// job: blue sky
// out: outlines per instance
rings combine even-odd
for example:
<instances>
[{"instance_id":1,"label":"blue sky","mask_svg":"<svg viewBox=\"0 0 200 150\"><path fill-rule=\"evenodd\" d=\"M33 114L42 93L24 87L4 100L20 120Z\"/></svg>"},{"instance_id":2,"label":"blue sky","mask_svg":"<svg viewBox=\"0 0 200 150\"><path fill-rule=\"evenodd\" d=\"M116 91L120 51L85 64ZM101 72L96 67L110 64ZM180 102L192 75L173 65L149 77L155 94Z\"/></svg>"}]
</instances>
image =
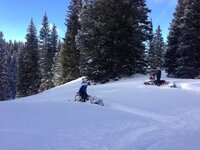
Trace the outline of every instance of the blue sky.
<instances>
[{"instance_id":1,"label":"blue sky","mask_svg":"<svg viewBox=\"0 0 200 150\"><path fill-rule=\"evenodd\" d=\"M69 0L0 0L0 31L4 32L4 37L7 41L10 40L24 41L25 36L27 32L27 28L30 23L32 17L35 23L38 33L40 28L44 14L46 11L50 24L55 23L58 29L59 36L62 38L65 34L66 30L65 24L64 26L66 15L67 9L69 4ZM176 3L177 0L147 0L147 5L152 11L149 17L153 19L154 29L160 24L163 31L163 37L167 37L169 25L172 19L172 15L175 9Z\"/></svg>"},{"instance_id":2,"label":"blue sky","mask_svg":"<svg viewBox=\"0 0 200 150\"><path fill-rule=\"evenodd\" d=\"M153 22L154 30L160 25L162 30L163 36L166 42L166 38L168 34L168 30L170 26L170 24L173 18L173 13L174 13L177 2L177 0L146 0L147 2L147 6L153 11L149 14L149 18L152 18Z\"/></svg>"}]
</instances>

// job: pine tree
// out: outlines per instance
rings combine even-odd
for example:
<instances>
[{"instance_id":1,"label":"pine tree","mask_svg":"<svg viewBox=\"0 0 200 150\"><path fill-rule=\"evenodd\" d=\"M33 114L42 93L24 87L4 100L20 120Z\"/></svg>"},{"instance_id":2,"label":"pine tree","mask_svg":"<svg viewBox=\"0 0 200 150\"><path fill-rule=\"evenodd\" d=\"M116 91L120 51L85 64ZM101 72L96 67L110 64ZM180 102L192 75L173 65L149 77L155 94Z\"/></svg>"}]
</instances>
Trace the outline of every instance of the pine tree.
<instances>
[{"instance_id":1,"label":"pine tree","mask_svg":"<svg viewBox=\"0 0 200 150\"><path fill-rule=\"evenodd\" d=\"M153 45L152 49L149 54L151 57L150 61L149 59L150 63L150 67L152 71L154 71L158 68L163 68L164 60L164 43L162 35L161 31L162 33L162 31L159 25L158 28L156 30L154 37L152 41L152 47Z\"/></svg>"},{"instance_id":2,"label":"pine tree","mask_svg":"<svg viewBox=\"0 0 200 150\"><path fill-rule=\"evenodd\" d=\"M27 55L27 53L25 49L25 46L24 46L20 47L20 48L18 52L17 62L18 66L17 77L17 88L16 86L17 91L16 96L19 97L23 97L29 95L26 91L28 88L27 84L28 84L27 72L26 63L25 59Z\"/></svg>"},{"instance_id":3,"label":"pine tree","mask_svg":"<svg viewBox=\"0 0 200 150\"><path fill-rule=\"evenodd\" d=\"M165 61L164 65L169 77L176 77L176 70L178 66L178 62L177 58L179 58L180 57L177 51L177 50L179 46L179 38L181 34L180 28L181 26L181 20L184 14L185 6L185 0L178 0L178 5L177 3L176 9L174 15L174 19L173 19L170 27L170 31L168 37L168 42L167 49L165 55Z\"/></svg>"},{"instance_id":4,"label":"pine tree","mask_svg":"<svg viewBox=\"0 0 200 150\"><path fill-rule=\"evenodd\" d=\"M143 75L146 71L147 65L147 61L145 61L146 55L145 56L147 47L146 49L145 43L149 40L151 32L151 25L150 27L151 21L148 20L148 13L150 13L151 12L146 5L146 0L133 0L133 6L132 8L134 12L133 19L134 32L133 35L134 36L135 56L136 63L135 64L135 73L143 73Z\"/></svg>"},{"instance_id":5,"label":"pine tree","mask_svg":"<svg viewBox=\"0 0 200 150\"><path fill-rule=\"evenodd\" d=\"M53 86L56 86L60 85L61 80L59 74L60 76L61 71L60 73L61 70L59 69L61 68L60 59L61 55L60 54L61 45L60 40L58 44L58 37L57 30L55 24L54 24L51 31L51 37L50 35L52 53L53 57L52 55L53 59L52 70L52 77L51 81L53 82Z\"/></svg>"},{"instance_id":6,"label":"pine tree","mask_svg":"<svg viewBox=\"0 0 200 150\"><path fill-rule=\"evenodd\" d=\"M39 41L40 60L40 64L41 78L41 84L39 90L41 92L45 90L50 89L52 87L53 87L52 77L52 73L53 57L54 54L51 43L51 33L48 20L48 19L46 12L43 18L42 26L40 30Z\"/></svg>"},{"instance_id":7,"label":"pine tree","mask_svg":"<svg viewBox=\"0 0 200 150\"><path fill-rule=\"evenodd\" d=\"M31 21L27 31L26 37L26 41L25 46L21 48L19 52L18 65L18 69L17 88L17 95L18 97L22 97L31 95L36 94L38 93L38 89L40 84L40 73L38 61L39 61L38 45L37 32L34 24L32 18Z\"/></svg>"},{"instance_id":8,"label":"pine tree","mask_svg":"<svg viewBox=\"0 0 200 150\"><path fill-rule=\"evenodd\" d=\"M200 47L199 43L200 37L200 10L199 8L200 4L198 0L187 0L186 2L186 6L184 12L184 14L180 21L181 22L180 26L180 30L179 43L177 52L178 52L180 56L178 59L178 66L176 70L176 75L181 78L194 78L200 75L200 66L199 68L200 62Z\"/></svg>"},{"instance_id":9,"label":"pine tree","mask_svg":"<svg viewBox=\"0 0 200 150\"><path fill-rule=\"evenodd\" d=\"M61 44L60 39L58 43L58 48L57 48L58 50L56 54L55 53L53 68L53 79L52 79L54 86L58 86L62 84L63 83L62 80L62 69L61 58L62 50L61 52L62 48L62 42Z\"/></svg>"},{"instance_id":10,"label":"pine tree","mask_svg":"<svg viewBox=\"0 0 200 150\"><path fill-rule=\"evenodd\" d=\"M80 77L79 62L80 58L80 53L76 45L76 37L80 28L80 26L78 22L80 10L81 10L81 0L72 0L70 3L68 14L68 19L67 17L66 22L67 32L66 32L64 41L63 48L61 56L62 62L62 79L64 83L65 83L72 80L77 78Z\"/></svg>"},{"instance_id":11,"label":"pine tree","mask_svg":"<svg viewBox=\"0 0 200 150\"><path fill-rule=\"evenodd\" d=\"M153 43L154 35L153 28L153 24L151 20L150 24L149 39L147 42L148 47L147 58L147 63L148 61L147 71L146 69L147 73L151 73L150 74L155 71L156 68L153 66L155 65L154 60L155 55Z\"/></svg>"},{"instance_id":12,"label":"pine tree","mask_svg":"<svg viewBox=\"0 0 200 150\"><path fill-rule=\"evenodd\" d=\"M132 1L117 1L112 0L106 1L99 0L95 0L89 5L82 10L80 16L80 21L81 29L78 35L77 42L78 49L80 50L81 57L80 62L81 74L88 76L89 79L94 80L98 82L104 82L114 78L119 77L126 75L130 75L136 72L144 73L146 68L146 59L145 52L146 48L144 43L149 39L150 29L150 23L148 20L147 13L151 11L147 8L144 0Z\"/></svg>"},{"instance_id":13,"label":"pine tree","mask_svg":"<svg viewBox=\"0 0 200 150\"><path fill-rule=\"evenodd\" d=\"M92 34L94 26L93 27L93 22L91 14L92 6L86 2L82 4L84 5L83 6L80 13L79 18L80 27L81 27L78 31L78 33L76 37L76 42L77 48L80 53L80 58L79 62L80 74L81 76L85 76L89 74L90 70L90 63L92 59L92 53L90 52L96 43L93 42L95 41L90 41L95 39L90 37L95 36L93 35Z\"/></svg>"},{"instance_id":14,"label":"pine tree","mask_svg":"<svg viewBox=\"0 0 200 150\"><path fill-rule=\"evenodd\" d=\"M53 24L53 25L50 36L51 47L52 51L51 49L52 53L53 57L52 55L53 59L54 59L55 56L58 51L58 37L57 28L55 24Z\"/></svg>"},{"instance_id":15,"label":"pine tree","mask_svg":"<svg viewBox=\"0 0 200 150\"><path fill-rule=\"evenodd\" d=\"M132 8L132 3L120 1L116 1L110 0L106 2L96 0L88 7L83 9L80 16L81 30L78 37L77 43L79 48L81 52L81 72L85 75L90 79L99 82L104 82L114 78L126 75L131 75L134 71L134 58L133 39Z\"/></svg>"},{"instance_id":16,"label":"pine tree","mask_svg":"<svg viewBox=\"0 0 200 150\"><path fill-rule=\"evenodd\" d=\"M9 59L8 50L7 44L3 37L3 34L0 30L0 101L2 100L6 100L10 98L10 92L9 85L10 87L9 80L8 67L9 61L8 63Z\"/></svg>"},{"instance_id":17,"label":"pine tree","mask_svg":"<svg viewBox=\"0 0 200 150\"><path fill-rule=\"evenodd\" d=\"M199 43L200 39L200 8L199 10L200 6L200 2L197 0L195 0L195 1L192 6L193 8L193 12L192 10L193 15L191 17L192 23L194 27L193 32L194 30L194 37L193 35L194 39L192 44L193 46L193 50L194 50L192 58L193 58L194 62L194 72L195 72L193 77L196 78L200 78L200 47Z\"/></svg>"},{"instance_id":18,"label":"pine tree","mask_svg":"<svg viewBox=\"0 0 200 150\"><path fill-rule=\"evenodd\" d=\"M9 69L9 77L10 87L9 85L10 89L10 99L15 99L16 94L16 90L17 76L17 54L19 49L20 43L15 41L14 40L14 44L11 40L9 43L9 54L10 52L8 71Z\"/></svg>"}]
</instances>

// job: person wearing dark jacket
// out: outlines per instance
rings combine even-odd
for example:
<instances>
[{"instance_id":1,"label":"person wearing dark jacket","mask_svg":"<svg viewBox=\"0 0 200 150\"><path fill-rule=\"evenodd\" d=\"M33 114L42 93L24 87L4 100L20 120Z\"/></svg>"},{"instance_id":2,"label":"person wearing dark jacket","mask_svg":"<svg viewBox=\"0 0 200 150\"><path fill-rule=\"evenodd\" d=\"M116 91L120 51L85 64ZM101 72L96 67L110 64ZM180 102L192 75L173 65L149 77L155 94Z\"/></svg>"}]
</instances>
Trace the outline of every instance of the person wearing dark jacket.
<instances>
[{"instance_id":1,"label":"person wearing dark jacket","mask_svg":"<svg viewBox=\"0 0 200 150\"><path fill-rule=\"evenodd\" d=\"M157 78L156 82L159 87L160 85L161 74L161 70L158 68L156 75L156 80Z\"/></svg>"},{"instance_id":2,"label":"person wearing dark jacket","mask_svg":"<svg viewBox=\"0 0 200 150\"><path fill-rule=\"evenodd\" d=\"M88 99L87 89L88 83L86 82L84 82L80 88L79 91L79 93L81 97L84 102Z\"/></svg>"}]
</instances>

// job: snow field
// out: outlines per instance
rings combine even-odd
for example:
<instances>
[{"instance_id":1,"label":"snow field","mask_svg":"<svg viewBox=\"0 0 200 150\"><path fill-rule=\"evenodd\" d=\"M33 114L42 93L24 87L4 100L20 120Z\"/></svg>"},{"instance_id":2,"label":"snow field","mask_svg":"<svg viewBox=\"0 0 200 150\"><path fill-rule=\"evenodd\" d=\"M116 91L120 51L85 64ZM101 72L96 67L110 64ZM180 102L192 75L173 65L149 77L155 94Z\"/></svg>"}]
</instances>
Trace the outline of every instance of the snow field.
<instances>
[{"instance_id":1,"label":"snow field","mask_svg":"<svg viewBox=\"0 0 200 150\"><path fill-rule=\"evenodd\" d=\"M144 80L149 80L147 76L137 75L131 78L125 78L118 81L100 85L92 85L88 87L88 93L104 100L105 107L87 103L74 102L74 97L80 86L81 78L74 81L47 91L40 94L11 101L0 102L0 146L2 150L95 150L185 150L200 150L200 144L200 80L181 80L164 78L164 79L177 84L178 88L147 86L143 85Z\"/></svg>"}]
</instances>

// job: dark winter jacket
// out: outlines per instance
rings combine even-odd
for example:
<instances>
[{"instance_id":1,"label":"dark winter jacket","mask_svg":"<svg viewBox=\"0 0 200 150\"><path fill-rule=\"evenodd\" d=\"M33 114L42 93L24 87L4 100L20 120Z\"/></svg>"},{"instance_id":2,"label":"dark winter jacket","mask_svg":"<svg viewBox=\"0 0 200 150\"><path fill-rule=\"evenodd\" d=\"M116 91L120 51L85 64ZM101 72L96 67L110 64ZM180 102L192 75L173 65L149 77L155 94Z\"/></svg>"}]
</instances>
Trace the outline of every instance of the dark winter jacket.
<instances>
[{"instance_id":1,"label":"dark winter jacket","mask_svg":"<svg viewBox=\"0 0 200 150\"><path fill-rule=\"evenodd\" d=\"M82 93L87 94L87 84L83 84L79 90L79 93Z\"/></svg>"},{"instance_id":2,"label":"dark winter jacket","mask_svg":"<svg viewBox=\"0 0 200 150\"><path fill-rule=\"evenodd\" d=\"M157 72L156 77L159 82L161 78L161 70L157 70Z\"/></svg>"}]
</instances>

